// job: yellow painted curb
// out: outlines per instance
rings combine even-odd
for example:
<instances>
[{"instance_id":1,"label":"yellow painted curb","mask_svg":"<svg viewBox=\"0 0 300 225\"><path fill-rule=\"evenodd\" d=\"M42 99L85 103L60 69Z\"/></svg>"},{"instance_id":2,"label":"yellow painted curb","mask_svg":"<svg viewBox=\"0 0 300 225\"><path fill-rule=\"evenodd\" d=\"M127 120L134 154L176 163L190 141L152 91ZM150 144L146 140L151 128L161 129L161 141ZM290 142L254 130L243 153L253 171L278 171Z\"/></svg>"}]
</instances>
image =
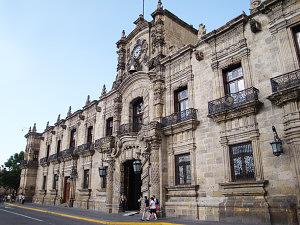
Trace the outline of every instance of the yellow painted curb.
<instances>
[{"instance_id":1,"label":"yellow painted curb","mask_svg":"<svg viewBox=\"0 0 300 225\"><path fill-rule=\"evenodd\" d=\"M145 222L147 223L141 222L115 222L92 219L78 216L76 216L62 213L52 212L47 210L43 210L41 209L28 207L12 204L7 203L7 205L14 207L30 210L53 215L64 217L68 218L73 219L84 221L98 224L115 225L129 225L133 224L137 225L140 224L140 225L144 224L151 225L180 225L182 224L178 224L163 222Z\"/></svg>"}]
</instances>

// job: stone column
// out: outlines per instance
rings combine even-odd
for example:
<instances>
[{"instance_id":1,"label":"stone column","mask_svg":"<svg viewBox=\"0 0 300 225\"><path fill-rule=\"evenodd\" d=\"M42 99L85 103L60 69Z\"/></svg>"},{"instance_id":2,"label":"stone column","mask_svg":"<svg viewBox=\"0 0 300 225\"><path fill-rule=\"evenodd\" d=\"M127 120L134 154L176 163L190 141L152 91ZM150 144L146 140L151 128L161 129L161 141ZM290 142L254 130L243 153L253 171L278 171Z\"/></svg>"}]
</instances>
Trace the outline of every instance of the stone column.
<instances>
[{"instance_id":1,"label":"stone column","mask_svg":"<svg viewBox=\"0 0 300 225\"><path fill-rule=\"evenodd\" d=\"M114 109L113 118L113 122L114 136L117 136L118 134L121 121L122 102L122 97L121 95L117 95L119 96L114 99L114 104L113 111Z\"/></svg>"},{"instance_id":2,"label":"stone column","mask_svg":"<svg viewBox=\"0 0 300 225\"><path fill-rule=\"evenodd\" d=\"M225 183L231 182L232 180L231 174L230 157L228 142L227 138L223 137L221 139L221 144L223 151L223 159L224 171L225 179Z\"/></svg>"},{"instance_id":3,"label":"stone column","mask_svg":"<svg viewBox=\"0 0 300 225\"><path fill-rule=\"evenodd\" d=\"M111 157L107 157L109 158L105 161L108 163L107 174L107 185L106 190L107 195L106 204L106 208L108 213L112 213L113 194L113 176L114 172L115 160Z\"/></svg>"},{"instance_id":4,"label":"stone column","mask_svg":"<svg viewBox=\"0 0 300 225\"><path fill-rule=\"evenodd\" d=\"M259 141L257 136L256 138L252 140L253 155L254 159L255 171L255 176L257 181L263 181L264 179L262 164L261 156L261 152L259 146Z\"/></svg>"},{"instance_id":5,"label":"stone column","mask_svg":"<svg viewBox=\"0 0 300 225\"><path fill-rule=\"evenodd\" d=\"M159 155L160 143L157 139L156 141L151 141L151 147L150 164L151 162L150 169L150 198L153 194L154 195L158 198L160 198L160 170Z\"/></svg>"},{"instance_id":6,"label":"stone column","mask_svg":"<svg viewBox=\"0 0 300 225\"><path fill-rule=\"evenodd\" d=\"M152 83L152 86L154 94L154 114L153 116L154 120L159 122L161 117L163 116L163 104L164 82L163 72L164 68L162 65L158 65L156 66L156 70L155 72L151 72L149 73L149 77Z\"/></svg>"}]
</instances>

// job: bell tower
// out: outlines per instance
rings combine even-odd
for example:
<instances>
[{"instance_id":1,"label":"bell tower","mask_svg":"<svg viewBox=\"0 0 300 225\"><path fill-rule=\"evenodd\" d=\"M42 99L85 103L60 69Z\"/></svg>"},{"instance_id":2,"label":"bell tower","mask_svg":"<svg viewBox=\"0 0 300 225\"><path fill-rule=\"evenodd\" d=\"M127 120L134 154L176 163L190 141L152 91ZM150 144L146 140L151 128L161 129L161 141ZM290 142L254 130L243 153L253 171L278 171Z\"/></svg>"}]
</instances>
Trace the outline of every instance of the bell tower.
<instances>
[{"instance_id":1,"label":"bell tower","mask_svg":"<svg viewBox=\"0 0 300 225\"><path fill-rule=\"evenodd\" d=\"M36 125L35 123L33 127L31 130L31 126L28 132L24 137L28 140L27 141L26 147L24 155L24 159L21 164L21 178L20 182L19 193L23 193L28 201L32 201L33 196L35 192L37 174L38 164L38 159L40 148L40 143L42 139L42 134L37 132Z\"/></svg>"}]
</instances>

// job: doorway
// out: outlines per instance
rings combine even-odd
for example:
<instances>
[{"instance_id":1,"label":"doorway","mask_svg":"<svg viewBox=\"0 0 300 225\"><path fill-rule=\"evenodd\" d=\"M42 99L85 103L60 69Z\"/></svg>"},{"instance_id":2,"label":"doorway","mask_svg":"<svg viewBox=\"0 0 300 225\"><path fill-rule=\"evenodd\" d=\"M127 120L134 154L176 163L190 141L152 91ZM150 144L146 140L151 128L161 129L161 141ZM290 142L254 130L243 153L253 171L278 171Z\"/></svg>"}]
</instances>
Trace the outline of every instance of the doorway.
<instances>
[{"instance_id":1,"label":"doorway","mask_svg":"<svg viewBox=\"0 0 300 225\"><path fill-rule=\"evenodd\" d=\"M70 177L68 176L69 177L65 177L64 182L64 189L63 198L63 202L61 203L65 203L69 202L70 198Z\"/></svg>"},{"instance_id":2,"label":"doorway","mask_svg":"<svg viewBox=\"0 0 300 225\"><path fill-rule=\"evenodd\" d=\"M131 211L136 210L140 210L140 204L138 201L141 195L141 174L135 174L133 168L133 164L134 160L129 160L124 163L124 194L126 197L127 201L126 210Z\"/></svg>"}]
</instances>

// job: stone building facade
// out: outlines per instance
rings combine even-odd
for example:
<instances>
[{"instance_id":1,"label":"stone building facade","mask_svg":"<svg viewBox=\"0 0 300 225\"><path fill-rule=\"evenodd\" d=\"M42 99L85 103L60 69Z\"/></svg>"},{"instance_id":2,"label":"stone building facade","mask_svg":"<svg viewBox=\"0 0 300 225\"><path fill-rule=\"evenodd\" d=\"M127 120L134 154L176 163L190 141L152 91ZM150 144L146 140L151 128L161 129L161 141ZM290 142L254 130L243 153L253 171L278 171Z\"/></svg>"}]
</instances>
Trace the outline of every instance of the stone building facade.
<instances>
[{"instance_id":1,"label":"stone building facade","mask_svg":"<svg viewBox=\"0 0 300 225\"><path fill-rule=\"evenodd\" d=\"M127 210L139 210L138 197L154 195L160 199L162 211L167 217L179 217L215 221L235 221L240 224L250 222L261 224L299 224L300 214L300 93L300 4L298 0L250 0L251 15L241 14L214 31L207 33L204 24L195 29L164 8L160 0L152 15L153 21L146 21L141 15L135 22L136 28L128 35L123 31L120 39L117 43L118 54L117 77L110 92L104 86L99 100L91 101L88 97L83 108L73 113L70 106L66 119L59 118L53 126L48 125L43 133L37 133L35 126L26 136L27 144L21 179L20 191L33 198L34 202L46 204L62 204L114 213L120 212L120 197L123 193L127 198ZM279 152L273 152L270 144L275 139ZM134 171L134 166L141 165L141 172Z\"/></svg>"}]
</instances>

